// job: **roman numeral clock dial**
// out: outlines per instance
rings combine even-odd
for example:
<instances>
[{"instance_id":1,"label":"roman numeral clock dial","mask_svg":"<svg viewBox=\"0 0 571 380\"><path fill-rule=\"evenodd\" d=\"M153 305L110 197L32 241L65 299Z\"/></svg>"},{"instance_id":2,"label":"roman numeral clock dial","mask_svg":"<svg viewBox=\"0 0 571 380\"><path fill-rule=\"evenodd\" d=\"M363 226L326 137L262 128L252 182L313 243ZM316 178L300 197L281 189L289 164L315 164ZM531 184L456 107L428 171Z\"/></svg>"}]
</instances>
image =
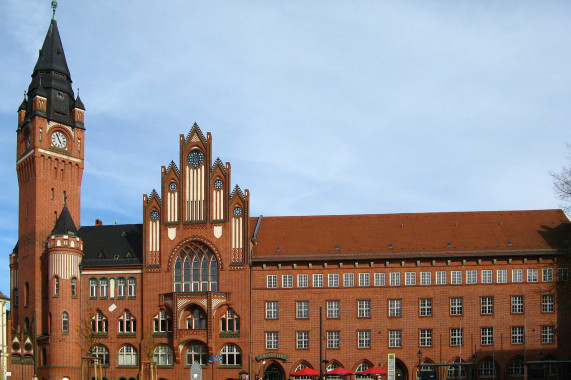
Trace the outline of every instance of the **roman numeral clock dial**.
<instances>
[{"instance_id":1,"label":"roman numeral clock dial","mask_svg":"<svg viewBox=\"0 0 571 380\"><path fill-rule=\"evenodd\" d=\"M55 147L60 148L64 148L67 144L67 140L65 136L62 132L57 131L52 134L51 138L52 144Z\"/></svg>"}]
</instances>

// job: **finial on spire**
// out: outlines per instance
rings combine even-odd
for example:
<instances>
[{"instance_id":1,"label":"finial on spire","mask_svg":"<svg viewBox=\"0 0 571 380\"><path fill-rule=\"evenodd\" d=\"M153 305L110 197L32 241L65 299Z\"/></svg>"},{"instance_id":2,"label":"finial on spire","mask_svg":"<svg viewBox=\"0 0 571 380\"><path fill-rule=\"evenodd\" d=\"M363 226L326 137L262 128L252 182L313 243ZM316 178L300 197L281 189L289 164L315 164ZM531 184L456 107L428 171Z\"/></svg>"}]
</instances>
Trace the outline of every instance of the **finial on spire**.
<instances>
[{"instance_id":1,"label":"finial on spire","mask_svg":"<svg viewBox=\"0 0 571 380\"><path fill-rule=\"evenodd\" d=\"M57 6L57 2L56 0L52 0L51 5L53 12L52 19L55 20L55 14Z\"/></svg>"},{"instance_id":2,"label":"finial on spire","mask_svg":"<svg viewBox=\"0 0 571 380\"><path fill-rule=\"evenodd\" d=\"M67 196L68 195L64 194L64 206L68 205L67 204Z\"/></svg>"}]
</instances>

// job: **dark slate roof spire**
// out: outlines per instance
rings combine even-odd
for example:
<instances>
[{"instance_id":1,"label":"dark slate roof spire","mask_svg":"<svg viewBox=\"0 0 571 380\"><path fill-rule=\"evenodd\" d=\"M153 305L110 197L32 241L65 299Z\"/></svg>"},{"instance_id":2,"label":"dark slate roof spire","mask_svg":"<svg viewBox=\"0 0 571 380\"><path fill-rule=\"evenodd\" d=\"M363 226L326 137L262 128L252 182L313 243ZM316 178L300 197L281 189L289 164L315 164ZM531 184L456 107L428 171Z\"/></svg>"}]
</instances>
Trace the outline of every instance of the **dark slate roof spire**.
<instances>
[{"instance_id":1,"label":"dark slate roof spire","mask_svg":"<svg viewBox=\"0 0 571 380\"><path fill-rule=\"evenodd\" d=\"M65 203L60 215L57 220L53 230L52 231L51 235L59 236L64 235L77 236L77 229L68 210Z\"/></svg>"},{"instance_id":2,"label":"dark slate roof spire","mask_svg":"<svg viewBox=\"0 0 571 380\"><path fill-rule=\"evenodd\" d=\"M47 98L47 105L46 112L44 116L51 120L71 126L76 126L72 117L72 112L75 107L75 102L76 98L72 88L72 81L69 69L67 63L57 23L54 16L51 21L37 61L32 74L32 80L28 89L28 99L34 99L36 95L41 95ZM28 102L27 109L27 116L33 116L32 106L33 102ZM57 6L57 1L52 1L52 7L55 17L55 9ZM81 100L78 104L82 105Z\"/></svg>"}]
</instances>

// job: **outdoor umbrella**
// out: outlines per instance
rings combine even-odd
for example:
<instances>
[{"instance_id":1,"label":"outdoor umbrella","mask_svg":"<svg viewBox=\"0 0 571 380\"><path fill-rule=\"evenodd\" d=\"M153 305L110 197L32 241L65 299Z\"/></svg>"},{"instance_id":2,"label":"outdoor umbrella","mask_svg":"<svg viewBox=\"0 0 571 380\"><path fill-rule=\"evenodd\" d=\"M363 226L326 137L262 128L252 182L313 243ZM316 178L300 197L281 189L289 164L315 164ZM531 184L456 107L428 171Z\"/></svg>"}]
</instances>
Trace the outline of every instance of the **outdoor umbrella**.
<instances>
[{"instance_id":1,"label":"outdoor umbrella","mask_svg":"<svg viewBox=\"0 0 571 380\"><path fill-rule=\"evenodd\" d=\"M387 371L384 369L374 366L370 368L361 372L358 373L361 374L365 374L378 375L382 375L387 374Z\"/></svg>"},{"instance_id":2,"label":"outdoor umbrella","mask_svg":"<svg viewBox=\"0 0 571 380\"><path fill-rule=\"evenodd\" d=\"M290 374L293 376L315 376L320 374L320 372L308 367L306 367L304 368L299 370L292 373Z\"/></svg>"},{"instance_id":3,"label":"outdoor umbrella","mask_svg":"<svg viewBox=\"0 0 571 380\"><path fill-rule=\"evenodd\" d=\"M351 371L342 367L338 367L334 369L325 373L326 376L331 375L351 375L355 373Z\"/></svg>"}]
</instances>

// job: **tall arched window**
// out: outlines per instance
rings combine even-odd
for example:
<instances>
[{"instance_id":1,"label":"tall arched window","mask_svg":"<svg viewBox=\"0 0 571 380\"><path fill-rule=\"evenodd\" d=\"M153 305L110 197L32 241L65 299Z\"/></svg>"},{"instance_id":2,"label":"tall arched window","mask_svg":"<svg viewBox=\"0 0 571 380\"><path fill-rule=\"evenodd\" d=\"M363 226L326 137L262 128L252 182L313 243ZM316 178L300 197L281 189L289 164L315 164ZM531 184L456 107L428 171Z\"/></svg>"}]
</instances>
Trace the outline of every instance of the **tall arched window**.
<instances>
[{"instance_id":1,"label":"tall arched window","mask_svg":"<svg viewBox=\"0 0 571 380\"><path fill-rule=\"evenodd\" d=\"M126 283L125 278L120 277L117 281L117 296L120 297L124 297L125 295L125 289Z\"/></svg>"},{"instance_id":2,"label":"tall arched window","mask_svg":"<svg viewBox=\"0 0 571 380\"><path fill-rule=\"evenodd\" d=\"M222 364L227 365L242 365L241 358L241 351L239 347L232 344L230 344L223 347L221 351L222 359Z\"/></svg>"},{"instance_id":3,"label":"tall arched window","mask_svg":"<svg viewBox=\"0 0 571 380\"><path fill-rule=\"evenodd\" d=\"M118 366L137 366L137 353L136 348L128 344L122 347L121 347L118 353Z\"/></svg>"},{"instance_id":4,"label":"tall arched window","mask_svg":"<svg viewBox=\"0 0 571 380\"><path fill-rule=\"evenodd\" d=\"M157 365L161 366L162 365L173 365L173 352L171 348L165 345L161 345L156 348L153 355L153 359Z\"/></svg>"},{"instance_id":5,"label":"tall arched window","mask_svg":"<svg viewBox=\"0 0 571 380\"><path fill-rule=\"evenodd\" d=\"M67 312L63 312L62 317L62 332L64 333L68 333L69 329L69 319L68 314Z\"/></svg>"},{"instance_id":6,"label":"tall arched window","mask_svg":"<svg viewBox=\"0 0 571 380\"><path fill-rule=\"evenodd\" d=\"M97 345L92 348L91 352L92 356L96 357L100 360L102 365L104 366L108 366L109 364L109 351L106 346L101 345Z\"/></svg>"},{"instance_id":7,"label":"tall arched window","mask_svg":"<svg viewBox=\"0 0 571 380\"><path fill-rule=\"evenodd\" d=\"M71 293L72 297L76 297L77 295L77 280L75 277L71 279Z\"/></svg>"},{"instance_id":8,"label":"tall arched window","mask_svg":"<svg viewBox=\"0 0 571 380\"><path fill-rule=\"evenodd\" d=\"M218 291L218 267L216 257L210 248L204 244L198 242L194 242L183 248L175 260L174 269L174 290L178 292L182 291L186 292L191 291L195 292L202 291Z\"/></svg>"},{"instance_id":9,"label":"tall arched window","mask_svg":"<svg viewBox=\"0 0 571 380\"><path fill-rule=\"evenodd\" d=\"M59 277L55 276L54 279L54 295L55 297L59 296L59 288L60 284L59 281Z\"/></svg>"},{"instance_id":10,"label":"tall arched window","mask_svg":"<svg viewBox=\"0 0 571 380\"><path fill-rule=\"evenodd\" d=\"M107 329L108 325L107 319L100 310L97 310L96 314L92 319L91 324L92 332L97 333L107 333Z\"/></svg>"},{"instance_id":11,"label":"tall arched window","mask_svg":"<svg viewBox=\"0 0 571 380\"><path fill-rule=\"evenodd\" d=\"M125 311L119 318L119 325L118 329L119 333L135 333L136 331L136 320L131 314L129 310L125 310Z\"/></svg>"}]
</instances>

